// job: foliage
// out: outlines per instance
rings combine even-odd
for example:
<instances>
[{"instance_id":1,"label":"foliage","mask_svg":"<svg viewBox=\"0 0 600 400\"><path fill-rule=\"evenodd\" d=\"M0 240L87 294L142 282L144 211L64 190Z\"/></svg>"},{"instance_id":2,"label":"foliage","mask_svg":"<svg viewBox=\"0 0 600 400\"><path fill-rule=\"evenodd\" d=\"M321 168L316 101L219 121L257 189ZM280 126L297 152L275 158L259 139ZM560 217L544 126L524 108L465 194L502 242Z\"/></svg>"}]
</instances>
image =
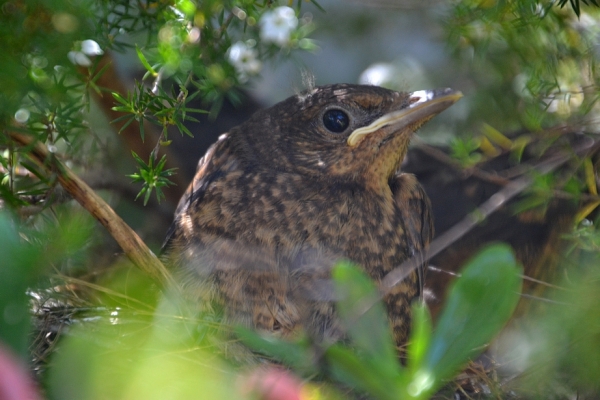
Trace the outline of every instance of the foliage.
<instances>
[{"instance_id":1,"label":"foliage","mask_svg":"<svg viewBox=\"0 0 600 400\"><path fill-rule=\"evenodd\" d=\"M520 330L513 327L502 335L497 346L498 362L506 362L504 374L515 377L507 389L536 394L537 398L564 398L570 393L578 393L579 398L595 398L600 388L597 377L600 373L600 332L598 302L600 298L600 256L600 235L594 225L600 221L584 220L573 233L565 235L565 239L571 244L560 264L564 275L547 295L548 301L526 321L521 320L518 324Z\"/></svg>"},{"instance_id":2,"label":"foliage","mask_svg":"<svg viewBox=\"0 0 600 400\"><path fill-rule=\"evenodd\" d=\"M471 101L476 115L502 131L524 126L532 130L539 130L544 126L566 117L584 114L598 100L596 60L597 56L592 49L596 44L598 9L589 9L579 17L566 10L553 6L553 2L527 1L497 1L484 2L466 1L457 3L446 20L447 24L448 40L455 52L476 83L490 88L485 93L481 92Z\"/></svg>"},{"instance_id":3,"label":"foliage","mask_svg":"<svg viewBox=\"0 0 600 400\"><path fill-rule=\"evenodd\" d=\"M158 148L169 144L167 127L174 126L181 134L192 135L182 122L195 120L190 114L208 111L190 108L186 104L199 95L213 114L217 113L225 96L238 100L236 89L248 79L248 58L234 58L230 51L236 43L245 43L259 67L263 61L287 57L295 49L314 49L314 44L306 37L313 30L309 20L299 18L300 2L291 13L292 28L266 32L265 27L271 10L278 9L270 2L232 0L227 2L182 0L172 2L119 0L39 1L6 1L2 7L3 21L0 33L7 50L2 61L0 108L0 128L4 131L8 129L29 133L55 151L60 151L77 163L87 160L87 151L81 151L84 143L95 142L99 139L89 133L85 112L90 110L90 93L105 97L107 89L96 84L108 66L102 64L100 56L109 51L121 52L134 47L151 86L137 82L134 90L126 94L110 91L116 102L113 110L125 114L112 121L121 123L121 132L135 121L139 127L141 138L145 139L145 122L160 126L160 134L154 156L158 157ZM5 178L15 201L28 204L37 201L32 196L50 190L52 182L38 181L35 188L9 165L29 167L26 155L3 137L0 144L9 150L1 159L7 170L13 170ZM157 190L157 199L161 198L160 188L168 184L165 175L160 176L158 171L140 169L137 175L145 178L141 194ZM273 41L268 33L282 35L285 40ZM261 68L255 68L251 74L257 74ZM160 163L157 158L149 162Z\"/></svg>"},{"instance_id":4,"label":"foliage","mask_svg":"<svg viewBox=\"0 0 600 400\"><path fill-rule=\"evenodd\" d=\"M579 17L581 13L581 7L580 0L559 0L557 4L561 7L563 7L569 2L577 16ZM586 5L592 4L600 8L600 4L596 1L598 0L583 0L583 3Z\"/></svg>"},{"instance_id":5,"label":"foliage","mask_svg":"<svg viewBox=\"0 0 600 400\"><path fill-rule=\"evenodd\" d=\"M31 134L78 171L91 170L107 145L88 124L94 109L93 97L113 99L114 124L122 131L137 125L141 141L154 141L148 160L131 151L138 170L128 175L142 187L137 196L147 205L153 191L160 201L174 173L163 150L171 143L168 127L190 136L186 123L202 112L214 117L224 100L240 101L240 89L257 77L264 63L287 59L297 50L314 51L312 20L301 12L302 2L288 2L292 9L271 1L227 0L132 1L128 0L11 0L0 4L0 33L4 51L0 63L0 207L15 210L16 214L0 213L0 237L2 261L0 268L0 339L26 358L30 327L27 291L52 286L50 268L59 273L87 268L94 258L87 253L92 235L90 217L79 214L64 198L55 176L34 163L28 147L18 147L7 135L8 131ZM463 133L450 143L454 158L465 168L475 168L501 154L509 153L513 166L522 163L525 145L540 140L542 130L559 124L598 133L598 42L600 14L596 0L461 0L445 8L444 25L451 50L470 86L480 88L466 96L469 112ZM487 249L469 264L449 296L446 307L434 330L426 308L416 304L407 364L398 364L384 315L371 283L353 267L343 263L334 271L340 311L349 340L323 348L315 347L307 337L296 343L267 340L247 331L239 334L247 344L289 365L304 377L326 377L379 398L428 398L450 379L497 334L513 310L519 283L513 258L503 245ZM240 375L205 342L190 338L190 330L208 329L214 321L201 321L192 329L180 312L162 304L158 310L131 290L134 285L149 287L127 273L126 277L102 282L111 316L100 323L74 329L55 360L47 385L53 398L167 398L162 390L176 388L168 394L186 399L197 393L210 393L211 399L240 397L231 382ZM585 156L566 174L535 175L527 197L514 207L514 213L547 206L557 193L588 200L575 219L583 222L567 237L572 245L564 261L566 278L551 299L555 303L531 323L536 327L510 344L527 360L512 375L525 374L518 384L536 393L551 380L574 390L597 391L598 361L598 258L600 238L597 231L598 161ZM108 52L132 52L146 76L127 94L108 89L99 84L109 69L102 61ZM188 106L193 99L203 99L202 109ZM132 323L131 316L143 316L143 324ZM273 29L275 16L284 22ZM146 134L156 126L158 137ZM539 156L551 147L543 143Z\"/></svg>"},{"instance_id":6,"label":"foliage","mask_svg":"<svg viewBox=\"0 0 600 400\"><path fill-rule=\"evenodd\" d=\"M522 164L525 147L536 144L536 158L542 158L549 149L556 149L555 145L560 134L552 129L561 126L573 131L586 131L596 136L598 130L597 121L600 114L598 106L600 75L597 68L600 9L595 1L568 1L493 1L457 1L444 17L447 39L455 58L473 86L486 88L466 97L470 111L468 119L458 130L460 136L452 139L450 146L454 158L465 168L477 168L492 164L498 155L509 154L510 165ZM527 198L514 208L515 213L535 208L543 213L557 192L576 198L597 194L595 181L589 167L593 164L591 158L585 157L568 176L547 175L534 177L534 185L527 192ZM567 143L562 146L563 151L570 152L574 143ZM586 210L589 215L594 209L597 205ZM569 2L572 8L564 7Z\"/></svg>"},{"instance_id":7,"label":"foliage","mask_svg":"<svg viewBox=\"0 0 600 400\"><path fill-rule=\"evenodd\" d=\"M200 393L202 397L214 399L242 398L233 382L236 378L235 371L211 351L191 340L182 316L167 300L156 308L145 297L143 291L129 289L120 301L109 307L109 318L98 318L99 309L93 309L82 317L63 342L60 353L55 356L47 377L49 399L77 399L86 400L110 398L115 399L182 399L196 398ZM109 296L119 294L118 288L127 277L120 277L107 284L106 292Z\"/></svg>"},{"instance_id":8,"label":"foliage","mask_svg":"<svg viewBox=\"0 0 600 400\"><path fill-rule=\"evenodd\" d=\"M6 211L0 212L0 241L2 245L2 266L0 270L0 308L3 312L0 322L0 338L2 342L7 344L24 358L28 356L29 341L28 334L31 329L31 323L29 314L30 306L28 292L39 285L44 286L47 282L40 282L40 278L49 272L48 268L63 262L68 257L75 261L88 245L90 229L90 216L80 213L67 216L57 210L56 218L60 220L60 228L52 221L41 221L35 229L24 229L15 217Z\"/></svg>"},{"instance_id":9,"label":"foliage","mask_svg":"<svg viewBox=\"0 0 600 400\"><path fill-rule=\"evenodd\" d=\"M339 297L339 312L353 347L333 343L324 350L324 356L328 363L330 376L349 386L360 389L378 399L428 399L470 360L477 356L488 342L509 319L519 299L521 280L519 276L520 271L510 249L505 245L493 245L483 251L467 264L450 291L446 305L433 332L427 308L424 304L416 304L414 308L414 326L407 354L407 366L402 366L397 358L397 352L391 337L383 304L378 302L365 310L365 304L371 304L377 292L371 280L355 266L343 263L336 267L333 275L336 293ZM305 351L288 352L289 343L274 345L272 339L262 341L249 332L242 332L243 337L258 350L266 351L271 355L287 354L286 359L290 360L290 354L297 354L301 357L291 361L291 365L302 365ZM298 343L300 348L306 344Z\"/></svg>"},{"instance_id":10,"label":"foliage","mask_svg":"<svg viewBox=\"0 0 600 400\"><path fill-rule=\"evenodd\" d=\"M134 158L138 164L140 172L130 175L134 182L143 182L144 186L138 194L136 198L145 193L144 202L145 206L148 202L152 190L156 190L156 195L159 201L164 197L161 188L172 183L167 178L174 173L174 169L165 169L166 159L166 154L154 166L156 158L154 152L151 155L147 165L135 152L132 152Z\"/></svg>"},{"instance_id":11,"label":"foliage","mask_svg":"<svg viewBox=\"0 0 600 400\"><path fill-rule=\"evenodd\" d=\"M576 388L583 393L597 393L600 387L597 377L600 372L600 313L597 306L599 298L600 276L597 266L600 261L597 248L595 252L584 252L570 261L577 261L577 265L571 265L569 277L560 281L561 285L565 290L554 292L551 297L555 302L544 315L537 316L533 323L534 327L527 331L524 343L531 345L531 358L526 361L537 368L531 368L531 374L525 381L529 387L538 387L545 381L553 380ZM596 243L600 238L597 233L594 235ZM548 349L555 349L548 353ZM565 374L568 378L564 379Z\"/></svg>"}]
</instances>

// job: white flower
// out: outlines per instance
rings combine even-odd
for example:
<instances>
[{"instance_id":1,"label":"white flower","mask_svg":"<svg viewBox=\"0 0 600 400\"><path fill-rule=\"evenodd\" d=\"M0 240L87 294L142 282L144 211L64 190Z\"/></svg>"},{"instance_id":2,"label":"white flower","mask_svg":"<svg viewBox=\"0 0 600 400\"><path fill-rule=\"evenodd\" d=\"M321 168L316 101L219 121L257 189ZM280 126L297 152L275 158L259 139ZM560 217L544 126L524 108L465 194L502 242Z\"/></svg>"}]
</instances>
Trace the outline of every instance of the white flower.
<instances>
[{"instance_id":1,"label":"white flower","mask_svg":"<svg viewBox=\"0 0 600 400\"><path fill-rule=\"evenodd\" d=\"M30 116L30 111L24 108L20 108L22 109L17 110L14 117L16 121L20 123L24 123L27 122Z\"/></svg>"},{"instance_id":2,"label":"white flower","mask_svg":"<svg viewBox=\"0 0 600 400\"><path fill-rule=\"evenodd\" d=\"M291 33L294 31L298 24L298 20L293 9L285 5L264 13L260 20L260 37L266 42L272 42L282 47L289 44Z\"/></svg>"},{"instance_id":3,"label":"white flower","mask_svg":"<svg viewBox=\"0 0 600 400\"><path fill-rule=\"evenodd\" d=\"M359 83L385 87L385 88L397 90L405 90L409 87L428 87L432 85L428 80L423 66L415 59L411 57L405 57L391 62L383 62L372 64L365 70L362 73L359 78Z\"/></svg>"},{"instance_id":4,"label":"white flower","mask_svg":"<svg viewBox=\"0 0 600 400\"><path fill-rule=\"evenodd\" d=\"M83 40L79 45L81 51L70 51L67 56L72 63L81 66L88 67L92 65L92 63L88 56L94 56L101 55L104 53L98 44L98 43L93 40Z\"/></svg>"},{"instance_id":5,"label":"white flower","mask_svg":"<svg viewBox=\"0 0 600 400\"><path fill-rule=\"evenodd\" d=\"M388 63L375 63L370 66L364 71L361 74L359 78L359 83L363 84L379 86L383 85L385 83L392 81L395 75L397 75L394 66Z\"/></svg>"},{"instance_id":6,"label":"white flower","mask_svg":"<svg viewBox=\"0 0 600 400\"><path fill-rule=\"evenodd\" d=\"M101 55L105 52L101 49L98 43L93 40L84 40L81 44L81 51L85 54L89 56L94 56Z\"/></svg>"},{"instance_id":7,"label":"white flower","mask_svg":"<svg viewBox=\"0 0 600 400\"><path fill-rule=\"evenodd\" d=\"M262 62L256 58L259 56L257 50L240 41L230 47L227 52L227 57L229 61L235 68L238 74L238 77L242 82L247 80L248 76L258 74L262 68Z\"/></svg>"}]
</instances>

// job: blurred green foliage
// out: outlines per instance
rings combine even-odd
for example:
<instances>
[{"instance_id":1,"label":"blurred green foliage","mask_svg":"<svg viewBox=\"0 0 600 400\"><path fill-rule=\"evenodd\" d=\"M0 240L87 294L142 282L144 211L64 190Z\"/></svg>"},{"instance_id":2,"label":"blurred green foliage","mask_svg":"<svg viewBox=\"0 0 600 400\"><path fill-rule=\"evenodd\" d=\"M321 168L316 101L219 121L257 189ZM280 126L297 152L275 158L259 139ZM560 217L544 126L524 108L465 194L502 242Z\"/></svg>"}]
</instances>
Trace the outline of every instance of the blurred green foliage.
<instances>
[{"instance_id":1,"label":"blurred green foliage","mask_svg":"<svg viewBox=\"0 0 600 400\"><path fill-rule=\"evenodd\" d=\"M557 4L561 7L563 7L569 2L577 16L580 16L581 12L581 4L580 0L559 0ZM585 5L593 5L599 7L600 7L600 4L596 1L598 0L582 0Z\"/></svg>"},{"instance_id":2,"label":"blurred green foliage","mask_svg":"<svg viewBox=\"0 0 600 400\"><path fill-rule=\"evenodd\" d=\"M551 306L544 315L538 316L526 342L532 346L532 354L529 362L532 367L526 380L527 385L538 389L549 382L558 382L580 391L582 395L595 396L600 390L600 383L598 379L600 375L600 311L598 307L600 288L600 272L597 267L600 263L600 254L597 250L592 253L588 252L577 260L577 264L570 267L567 278L560 281L561 287L565 289L554 293L551 297L556 303ZM599 241L600 237L596 232L594 240Z\"/></svg>"},{"instance_id":3,"label":"blurred green foliage","mask_svg":"<svg viewBox=\"0 0 600 400\"><path fill-rule=\"evenodd\" d=\"M378 399L428 399L459 371L470 360L474 359L508 321L518 302L521 285L520 270L509 247L505 245L492 245L484 250L467 264L450 290L446 304L434 330L425 304L415 304L413 329L406 357L406 368L400 364L387 322L385 307L378 300L377 291L372 281L357 267L343 262L334 268L333 275L340 317L352 347L338 343L325 345L323 355L327 362L327 374L349 386L365 392ZM295 350L290 343L282 342L276 345L272 338L262 340L252 332L242 331L242 336L249 345L294 366L304 366L309 349L304 341L297 343Z\"/></svg>"},{"instance_id":4,"label":"blurred green foliage","mask_svg":"<svg viewBox=\"0 0 600 400\"><path fill-rule=\"evenodd\" d=\"M142 322L132 323L132 316L115 308L108 320L75 327L61 347L60 353L55 357L47 379L49 398L54 399L166 399L187 399L194 398L227 399L240 398L235 383L236 376L234 370L212 353L186 340L185 332L177 331L185 326L174 316L167 321L168 317L151 325Z\"/></svg>"},{"instance_id":5,"label":"blurred green foliage","mask_svg":"<svg viewBox=\"0 0 600 400\"><path fill-rule=\"evenodd\" d=\"M597 54L594 50L598 33L598 8L588 7L578 16L567 8L560 8L552 1L525 0L521 1L491 1L462 1L455 4L446 20L448 40L465 69L477 86L488 88L471 98L472 114L503 131L517 129L523 126L535 131L570 116L585 114L598 99L598 73L596 67Z\"/></svg>"},{"instance_id":6,"label":"blurred green foliage","mask_svg":"<svg viewBox=\"0 0 600 400\"><path fill-rule=\"evenodd\" d=\"M26 357L29 343L27 336L30 329L28 314L29 310L28 299L26 291L36 280L40 273L39 269L43 266L40 248L33 245L19 243L21 240L12 220L7 213L1 213L0 218L0 238L3 244L3 265L0 269L0 309L2 313L0 320L0 338L22 356Z\"/></svg>"},{"instance_id":7,"label":"blurred green foliage","mask_svg":"<svg viewBox=\"0 0 600 400\"><path fill-rule=\"evenodd\" d=\"M277 8L275 4L250 0L212 1L181 0L172 2L165 1L97 0L68 1L4 0L1 5L2 21L0 32L6 50L0 64L0 85L3 89L0 99L0 128L3 132L7 129L29 133L45 144L53 151L60 151L77 163L89 159L89 148L82 151L82 144L99 140L89 130L85 113L90 107L90 91L102 96L107 89L97 86L98 78L106 71L106 66L99 67L99 56L108 51L122 52L134 47L150 85L140 83L128 94L111 92L116 101L114 110L125 114L114 122L125 120L123 128L135 121L139 124L141 137L144 141L144 123L148 122L159 126L162 132L156 147L168 145L167 128L173 125L183 134L191 135L182 121L195 120L190 114L207 111L189 108L185 105L198 95L214 114L218 112L225 96L238 102L237 88L247 80L247 67L253 59L258 67L265 61L287 57L295 49L315 49L314 43L307 37L313 29L310 19L300 18L300 1L290 17L292 28L285 32L285 42L273 43L264 31L266 14ZM13 173L18 165L29 169L26 151L13 147L3 134L0 138L0 145L7 150L0 158L5 169L3 183L9 187L5 197L13 197L12 204L33 202L32 196L50 190L52 183L41 179L33 189L22 175ZM157 189L157 199L162 199L160 188L169 184L161 169L145 169L141 167L136 180L143 184L142 193L150 194ZM230 53L235 43L243 43L247 51L236 58ZM147 162L160 164L158 158ZM252 74L258 73L261 69L256 67ZM102 147L100 142L90 147Z\"/></svg>"},{"instance_id":8,"label":"blurred green foliage","mask_svg":"<svg viewBox=\"0 0 600 400\"><path fill-rule=\"evenodd\" d=\"M500 337L496 352L499 356L499 362L503 364L503 374L512 377L507 383L506 390L516 390L520 393L531 393L530 397L555 399L566 398L574 394L583 399L597 398L600 388L600 316L598 306L600 295L600 235L590 220L584 220L573 233L565 235L565 239L571 244L560 264L563 274L554 288L547 293L547 302L540 304L538 312L528 316L527 320L518 322L519 329L513 327Z\"/></svg>"},{"instance_id":9,"label":"blurred green foliage","mask_svg":"<svg viewBox=\"0 0 600 400\"><path fill-rule=\"evenodd\" d=\"M13 215L6 211L0 211L0 243L2 243L2 261L0 269L0 340L7 344L24 358L28 358L30 341L29 334L31 328L30 305L28 291L47 287L48 279L41 279L54 267L68 259L72 262L77 259L84 260L81 256L84 252L89 240L91 216L79 213L71 215L57 214L56 219L60 221L39 221L36 227L25 229Z\"/></svg>"},{"instance_id":10,"label":"blurred green foliage","mask_svg":"<svg viewBox=\"0 0 600 400\"><path fill-rule=\"evenodd\" d=\"M29 148L16 147L5 133L12 131L31 134L75 168L85 169L104 147L87 122L91 93L109 95L96 83L105 71L98 58L105 51L134 51L146 78L129 93L109 93L115 100L114 110L124 113L116 122L139 123L141 140L145 140L144 121L156 125L162 133L156 148L170 144L166 128L174 126L183 134L191 134L183 124L199 112L216 113L224 99L239 100L239 89L258 73L261 63L286 59L296 50L316 49L309 37L315 27L310 18L301 14L301 1L292 4L297 22L283 45L263 38L260 20L280 4L269 1L238 0L216 1L2 0L0 7L3 55L0 59L0 207L13 209L17 213L0 212L0 339L26 358L30 325L28 291L53 284L47 274L87 268L93 261L87 252L92 236L91 217L72 212L74 208L64 204L54 174L44 172L28 155ZM508 150L515 165L521 162L524 146L534 140L538 132L554 125L570 125L597 134L599 79L597 67L600 12L595 0L461 0L445 8L444 25L452 52L475 90L467 95L468 111L465 133L450 144L454 158L469 169ZM406 366L397 363L382 304L373 301L376 296L372 283L353 267L343 263L334 271L340 314L346 323L349 342L316 349L306 337L299 343L278 342L244 331L239 335L246 343L293 367L302 377L326 376L379 398L428 398L474 357L503 326L514 307L519 284L513 258L504 246L488 248L470 263L453 288L444 312L433 329L426 308L417 304ZM158 307L141 293L151 284L130 272L101 282L105 291L99 302L110 310L110 316L72 330L52 364L47 384L51 398L190 398L201 392L208 398L234 398L239 395L232 383L238 373L195 335L214 321L186 321L179 311L162 302ZM519 385L536 393L564 384L565 396L577 391L597 392L600 373L598 258L600 243L596 220L598 163L585 157L568 176L536 176L528 197L515 206L514 212L545 207L559 190L576 198L585 194L592 198L576 219L584 221L567 238L572 245L564 261L565 277L545 312L531 322L535 329L512 346L518 350L527 345L527 358ZM139 170L129 176L143 185L138 195L147 203L153 190L159 199L173 172L155 151L148 161L134 155ZM197 96L204 100L207 110L192 109L186 104ZM242 42L240 58L232 57L232 47ZM366 311L360 307L369 302L375 304ZM326 369L316 361L326 360Z\"/></svg>"},{"instance_id":11,"label":"blurred green foliage","mask_svg":"<svg viewBox=\"0 0 600 400\"><path fill-rule=\"evenodd\" d=\"M147 165L135 152L132 152L134 158L138 164L139 168L139 173L135 173L129 176L133 178L133 182L144 182L145 184L141 191L137 194L136 199L145 193L144 200L144 205L147 204L153 190L155 190L158 200L164 199L164 195L161 188L162 187L172 184L168 179L168 177L174 174L175 169L165 169L166 159L166 154L157 163L154 151L151 155Z\"/></svg>"}]
</instances>

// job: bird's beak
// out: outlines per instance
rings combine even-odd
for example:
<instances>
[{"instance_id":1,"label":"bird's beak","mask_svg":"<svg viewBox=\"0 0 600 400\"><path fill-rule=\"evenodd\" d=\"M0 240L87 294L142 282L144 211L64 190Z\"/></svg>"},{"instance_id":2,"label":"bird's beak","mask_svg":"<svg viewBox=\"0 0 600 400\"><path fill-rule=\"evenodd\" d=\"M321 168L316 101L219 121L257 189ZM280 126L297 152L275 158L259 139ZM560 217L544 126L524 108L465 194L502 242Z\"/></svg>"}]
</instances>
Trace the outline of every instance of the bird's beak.
<instances>
[{"instance_id":1,"label":"bird's beak","mask_svg":"<svg viewBox=\"0 0 600 400\"><path fill-rule=\"evenodd\" d=\"M353 131L347 139L347 144L352 147L356 146L364 137L385 127L390 127L396 132L404 129L410 126L420 126L421 124L449 107L461 98L464 95L459 91L447 88L445 89L416 91L410 94L409 101L409 106L399 110L393 111L379 118L367 126L361 127Z\"/></svg>"}]
</instances>

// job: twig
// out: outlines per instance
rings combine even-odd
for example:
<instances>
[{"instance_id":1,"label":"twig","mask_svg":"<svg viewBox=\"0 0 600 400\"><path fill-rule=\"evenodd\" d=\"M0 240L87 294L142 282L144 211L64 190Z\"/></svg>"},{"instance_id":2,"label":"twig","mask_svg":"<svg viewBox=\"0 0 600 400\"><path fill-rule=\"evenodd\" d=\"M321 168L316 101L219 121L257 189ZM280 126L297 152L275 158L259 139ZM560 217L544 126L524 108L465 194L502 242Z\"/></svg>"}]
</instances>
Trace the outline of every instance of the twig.
<instances>
[{"instance_id":1,"label":"twig","mask_svg":"<svg viewBox=\"0 0 600 400\"><path fill-rule=\"evenodd\" d=\"M572 306L573 305L568 303L552 300L547 298L531 295L532 294L521 293L520 295L521 297L530 299L535 300L540 302L544 302L552 304L563 305L568 305Z\"/></svg>"},{"instance_id":2,"label":"twig","mask_svg":"<svg viewBox=\"0 0 600 400\"><path fill-rule=\"evenodd\" d=\"M105 227L120 246L128 258L139 268L161 284L165 282L172 286L177 287L176 283L169 272L156 256L130 227L115 213L113 209L82 180L68 168L59 161L54 154L50 153L44 145L31 137L20 133L8 132L12 140L19 144L30 148L29 155L43 168L50 172L55 172L60 183L69 194L76 200Z\"/></svg>"},{"instance_id":3,"label":"twig","mask_svg":"<svg viewBox=\"0 0 600 400\"><path fill-rule=\"evenodd\" d=\"M215 32L215 36L221 39L223 35L227 29L229 25L233 19L234 15L233 13L230 13L227 17L222 26Z\"/></svg>"},{"instance_id":4,"label":"twig","mask_svg":"<svg viewBox=\"0 0 600 400\"><path fill-rule=\"evenodd\" d=\"M156 142L156 144L151 154L155 155L154 156L154 162L158 162L158 156L164 140L166 129L164 126ZM182 89L178 95L176 101L180 104L185 101L186 92L185 88L189 85L193 77L193 72L190 72L187 77ZM156 96L158 90L158 86L155 86L152 91ZM160 77L162 73L163 69L161 68L158 75ZM155 85L158 85L158 76L156 81L155 80Z\"/></svg>"},{"instance_id":5,"label":"twig","mask_svg":"<svg viewBox=\"0 0 600 400\"><path fill-rule=\"evenodd\" d=\"M520 277L524 280L539 284L540 285L560 290L567 290L567 289L547 282L530 277L524 274L520 274ZM447 274L458 278L462 274L451 271L449 271L430 265L426 268L430 271Z\"/></svg>"},{"instance_id":6,"label":"twig","mask_svg":"<svg viewBox=\"0 0 600 400\"><path fill-rule=\"evenodd\" d=\"M441 162L442 162L457 170L501 186L507 185L510 181L510 180L496 174L490 173L476 167L473 167L465 169L455 160L442 151L432 146L417 138L413 138L413 142L417 143L417 147L425 153Z\"/></svg>"}]
</instances>

